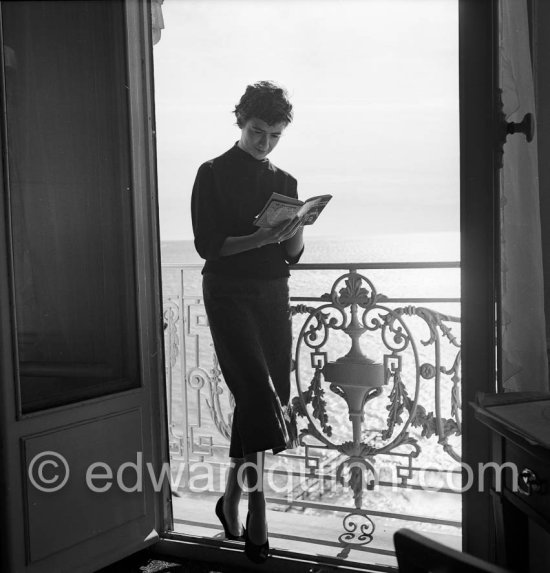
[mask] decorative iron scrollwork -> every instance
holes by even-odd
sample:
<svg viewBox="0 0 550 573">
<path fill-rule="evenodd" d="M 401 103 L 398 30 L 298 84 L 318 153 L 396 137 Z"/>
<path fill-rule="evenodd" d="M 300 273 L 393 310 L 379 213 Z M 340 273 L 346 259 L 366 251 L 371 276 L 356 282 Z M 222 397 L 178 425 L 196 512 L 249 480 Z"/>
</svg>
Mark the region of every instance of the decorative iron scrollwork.
<svg viewBox="0 0 550 573">
<path fill-rule="evenodd" d="M 365 512 L 353 512 L 344 517 L 343 521 L 343 525 L 346 532 L 340 535 L 339 540 L 342 544 L 349 545 L 366 545 L 372 541 L 375 528 L 374 522 L 370 518 Z"/>
<path fill-rule="evenodd" d="M 300 434 L 304 445 L 311 438 L 345 457 L 336 470 L 337 480 L 351 489 L 356 509 L 361 511 L 364 492 L 376 486 L 376 456 L 383 454 L 406 456 L 409 461 L 420 454 L 420 445 L 411 430 L 418 427 L 420 437 L 429 438 L 435 435 L 445 452 L 455 460 L 460 459 L 448 440 L 453 435 L 460 435 L 460 344 L 449 324 L 460 320 L 423 307 L 407 306 L 393 309 L 385 305 L 387 298 L 377 292 L 373 283 L 354 269 L 336 279 L 329 294 L 324 294 L 318 307 L 302 305 L 293 308 L 293 315 L 306 315 L 296 343 L 295 372 L 298 394 L 294 401 L 295 410 L 305 423 Z M 372 538 L 374 523 L 364 512 L 356 512 L 344 518 L 345 534 L 339 537 L 342 543 L 368 543 Z M 331 421 L 331 403 L 339 400 L 345 403 L 351 424 L 352 439 L 338 441 L 342 430 Z M 333 361 L 329 359 L 331 333 L 345 333 L 349 345 L 347 353 Z M 450 408 L 451 418 L 442 416 L 441 375 L 451 376 Z M 421 387 L 429 381 L 435 387 L 433 411 L 421 403 Z M 367 404 L 372 404 L 370 414 L 385 411 L 385 427 L 373 428 L 366 412 Z M 443 340 L 457 351 L 451 366 L 442 364 L 441 345 Z M 408 323 L 413 318 L 423 324 L 429 335 L 420 337 Z M 376 339 L 379 354 L 382 348 L 382 360 L 370 359 L 364 351 L 374 347 Z M 354 520 L 359 516 L 373 528 L 356 535 L 360 528 Z M 310 383 L 304 387 L 303 379 L 308 369 L 313 370 Z M 422 356 L 428 349 L 433 355 L 428 361 Z M 302 359 L 309 353 L 311 361 Z"/>
<path fill-rule="evenodd" d="M 173 301 L 169 301 L 164 304 L 163 313 L 163 317 L 165 340 L 165 350 L 169 363 L 172 368 L 176 365 L 177 359 L 179 355 L 179 348 L 180 342 L 178 334 L 178 324 L 180 319 L 179 312 L 179 307 L 177 303 Z"/>
<path fill-rule="evenodd" d="M 206 405 L 212 420 L 217 430 L 226 440 L 230 441 L 234 404 L 234 399 L 232 395 L 222 382 L 223 382 L 222 374 L 218 364 L 217 356 L 213 352 L 213 365 L 211 369 L 207 371 L 199 367 L 194 368 L 189 371 L 187 376 L 188 384 L 190 387 L 200 392 L 205 387 L 207 391 Z M 229 397 L 229 411 L 221 405 L 220 396 L 227 390 Z"/>
<path fill-rule="evenodd" d="M 301 321 L 292 364 L 298 392 L 291 402 L 299 424 L 299 438 L 304 450 L 288 455 L 306 465 L 308 479 L 330 479 L 349 489 L 353 497 L 354 510 L 343 519 L 343 530 L 337 537 L 343 546 L 340 557 L 345 558 L 353 548 L 372 542 L 375 525 L 365 508 L 369 491 L 385 484 L 379 479 L 381 460 L 390 460 L 398 484 L 402 486 L 415 479 L 421 448 L 420 438 L 435 438 L 445 454 L 459 462 L 459 457 L 453 446 L 461 431 L 460 406 L 460 343 L 452 328 L 460 319 L 422 307 L 406 306 L 395 308 L 367 277 L 352 269 L 335 280 L 329 291 L 313 304 L 298 304 L 290 308 L 294 322 Z M 182 393 L 189 391 L 191 408 L 198 407 L 198 426 L 194 424 L 194 411 L 187 410 L 184 422 L 185 434 L 177 437 L 180 444 L 190 444 L 187 454 L 217 455 L 216 432 L 226 440 L 230 439 L 234 399 L 225 384 L 214 351 L 201 345 L 203 341 L 211 342 L 205 325 L 199 324 L 193 333 L 187 331 L 181 340 L 180 322 L 188 315 L 188 306 L 165 299 L 164 319 L 169 371 L 178 368 L 176 362 L 182 361 Z M 194 355 L 193 367 L 185 368 L 185 359 Z M 192 305 L 200 306 L 200 299 L 193 298 Z M 452 350 L 442 353 L 443 344 Z M 201 414 L 205 404 L 208 416 Z M 210 435 L 202 435 L 208 426 Z"/>
</svg>

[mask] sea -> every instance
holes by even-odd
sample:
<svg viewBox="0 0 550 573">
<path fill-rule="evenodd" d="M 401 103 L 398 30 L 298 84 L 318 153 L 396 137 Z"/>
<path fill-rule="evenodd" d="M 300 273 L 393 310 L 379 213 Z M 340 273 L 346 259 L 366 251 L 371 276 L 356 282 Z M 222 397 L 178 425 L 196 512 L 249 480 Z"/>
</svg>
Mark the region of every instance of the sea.
<svg viewBox="0 0 550 573">
<path fill-rule="evenodd" d="M 430 233 L 402 233 L 355 236 L 305 236 L 305 249 L 300 264 L 342 264 L 342 270 L 323 270 L 303 269 L 291 271 L 291 295 L 302 296 L 326 293 L 338 277 L 345 273 L 345 263 L 389 263 L 414 263 L 437 262 L 456 263 L 460 261 L 460 237 L 458 232 L 434 232 Z M 370 280 L 378 292 L 390 297 L 401 298 L 460 298 L 460 270 L 456 268 L 416 269 L 385 269 L 362 270 L 361 274 Z M 167 265 L 192 265 L 197 272 L 190 267 L 186 293 L 201 295 L 200 272 L 203 262 L 195 250 L 192 239 L 175 241 L 162 241 L 161 248 L 162 263 L 165 267 L 163 274 L 165 293 L 174 289 L 174 273 L 168 271 Z"/>
<path fill-rule="evenodd" d="M 344 262 L 363 263 L 374 262 L 447 261 L 458 261 L 460 257 L 460 236 L 458 232 L 443 232 L 411 233 L 388 233 L 376 235 L 360 235 L 308 236 L 305 232 L 305 242 L 306 246 L 301 263 L 333 263 Z M 192 240 L 179 240 L 175 241 L 162 241 L 162 255 L 164 263 L 200 263 L 201 259 L 195 251 Z"/>
</svg>

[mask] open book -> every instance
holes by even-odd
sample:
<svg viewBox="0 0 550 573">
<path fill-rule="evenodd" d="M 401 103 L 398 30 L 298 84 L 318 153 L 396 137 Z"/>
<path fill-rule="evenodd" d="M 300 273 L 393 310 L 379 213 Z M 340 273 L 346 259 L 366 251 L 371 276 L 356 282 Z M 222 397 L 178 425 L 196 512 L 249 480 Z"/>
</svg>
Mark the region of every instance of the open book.
<svg viewBox="0 0 550 573">
<path fill-rule="evenodd" d="M 271 196 L 262 210 L 254 219 L 254 225 L 268 228 L 275 227 L 284 222 L 296 216 L 300 216 L 304 225 L 309 225 L 314 223 L 325 206 L 331 199 L 333 195 L 323 195 L 312 197 L 304 201 L 293 198 L 274 192 Z"/>
</svg>

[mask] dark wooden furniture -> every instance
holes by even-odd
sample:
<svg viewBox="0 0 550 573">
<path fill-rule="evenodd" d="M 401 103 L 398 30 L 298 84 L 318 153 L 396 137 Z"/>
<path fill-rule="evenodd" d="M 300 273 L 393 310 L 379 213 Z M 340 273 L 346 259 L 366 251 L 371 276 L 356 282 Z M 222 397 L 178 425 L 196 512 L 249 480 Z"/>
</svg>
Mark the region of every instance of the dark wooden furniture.
<svg viewBox="0 0 550 573">
<path fill-rule="evenodd" d="M 541 563 L 550 561 L 550 497 L 547 486 L 550 482 L 550 448 L 537 444 L 535 439 L 529 439 L 521 427 L 513 425 L 502 419 L 497 419 L 494 415 L 495 410 L 474 406 L 477 419 L 492 431 L 493 441 L 492 445 L 493 457 L 491 461 L 495 462 L 502 470 L 495 469 L 484 474 L 491 479 L 490 488 L 492 500 L 495 529 L 495 540 L 496 560 L 500 564 L 520 572 L 547 570 Z M 539 536 L 539 540 L 533 541 L 535 533 Z M 550 421 L 547 429 L 550 435 Z M 544 536 L 541 542 L 540 533 Z"/>
<path fill-rule="evenodd" d="M 431 572 L 444 573 L 507 573 L 507 570 L 470 555 L 448 547 L 410 530 L 400 529 L 394 535 L 394 542 L 399 568 L 399 573 L 427 573 Z"/>
</svg>

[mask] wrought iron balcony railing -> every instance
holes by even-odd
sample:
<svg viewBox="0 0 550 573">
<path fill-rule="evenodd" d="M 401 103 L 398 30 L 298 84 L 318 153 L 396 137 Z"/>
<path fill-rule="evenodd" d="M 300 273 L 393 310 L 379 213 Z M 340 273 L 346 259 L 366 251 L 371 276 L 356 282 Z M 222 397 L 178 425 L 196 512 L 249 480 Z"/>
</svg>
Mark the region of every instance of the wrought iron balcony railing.
<svg viewBox="0 0 550 573">
<path fill-rule="evenodd" d="M 459 296 L 421 296 L 431 288 L 437 291 L 446 272 L 450 283 L 458 284 L 458 263 L 352 263 L 348 264 L 297 264 L 292 269 L 291 289 L 294 341 L 294 409 L 297 414 L 301 447 L 271 459 L 270 501 L 289 508 L 328 510 L 342 514 L 342 531 L 335 533 L 343 558 L 353 549 L 367 549 L 374 536 L 375 517 L 418 522 L 455 535 L 460 527 L 460 352 Z M 170 444 L 173 461 L 185 462 L 178 487 L 187 491 L 206 477 L 199 472 L 207 465 L 218 490 L 223 488 L 233 403 L 216 362 L 202 302 L 199 265 L 163 265 L 164 309 Z M 421 491 L 437 489 L 448 501 L 426 513 Z M 379 281 L 392 290 L 406 290 L 386 296 L 376 289 Z M 405 491 L 411 503 L 402 502 Z M 401 277 L 412 272 L 410 281 Z"/>
</svg>

